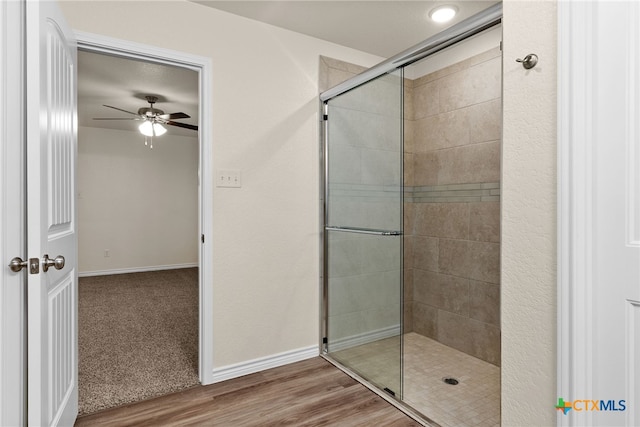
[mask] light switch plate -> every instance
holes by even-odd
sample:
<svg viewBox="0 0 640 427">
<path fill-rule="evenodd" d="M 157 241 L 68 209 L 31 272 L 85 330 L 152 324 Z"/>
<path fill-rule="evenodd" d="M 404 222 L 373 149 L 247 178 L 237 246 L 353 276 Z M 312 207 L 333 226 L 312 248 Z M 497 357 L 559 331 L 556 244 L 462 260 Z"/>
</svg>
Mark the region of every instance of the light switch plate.
<svg viewBox="0 0 640 427">
<path fill-rule="evenodd" d="M 216 178 L 216 187 L 225 187 L 238 188 L 242 186 L 242 179 L 240 170 L 222 169 L 217 171 Z"/>
</svg>

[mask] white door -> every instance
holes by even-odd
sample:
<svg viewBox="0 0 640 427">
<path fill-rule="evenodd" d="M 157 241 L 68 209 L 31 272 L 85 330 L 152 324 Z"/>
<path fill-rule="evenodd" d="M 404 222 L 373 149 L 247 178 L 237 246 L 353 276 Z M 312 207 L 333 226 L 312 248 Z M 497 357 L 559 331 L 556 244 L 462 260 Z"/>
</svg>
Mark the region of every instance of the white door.
<svg viewBox="0 0 640 427">
<path fill-rule="evenodd" d="M 76 92 L 76 48 L 74 38 L 55 2 L 27 0 L 26 10 L 27 160 L 27 247 L 29 260 L 40 259 L 39 273 L 28 271 L 27 299 L 28 303 L 28 424 L 41 426 L 58 425 L 72 426 L 75 420 L 78 406 L 77 367 L 77 232 L 75 193 L 75 178 L 77 145 Z M 51 261 L 60 256 L 65 258 L 64 268 L 59 264 L 47 268 L 47 254 Z"/>
<path fill-rule="evenodd" d="M 606 408 L 599 404 L 599 411 L 593 411 L 594 425 L 620 425 L 637 426 L 640 422 L 640 309 L 640 3 L 630 2 L 599 2 L 596 12 L 600 25 L 593 30 L 598 33 L 596 46 L 595 73 L 597 77 L 594 132 L 595 140 L 593 181 L 594 185 L 594 319 L 594 355 L 593 396 L 587 398 L 607 401 Z"/>
</svg>

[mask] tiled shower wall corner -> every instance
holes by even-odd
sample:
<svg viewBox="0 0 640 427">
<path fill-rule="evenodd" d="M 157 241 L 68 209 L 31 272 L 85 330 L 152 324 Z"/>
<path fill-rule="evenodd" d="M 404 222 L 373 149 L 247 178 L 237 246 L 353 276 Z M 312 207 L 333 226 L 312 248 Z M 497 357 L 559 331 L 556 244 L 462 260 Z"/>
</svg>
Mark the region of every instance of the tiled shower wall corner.
<svg viewBox="0 0 640 427">
<path fill-rule="evenodd" d="M 448 67 L 412 80 L 405 79 L 405 143 L 404 147 L 405 197 L 404 213 L 405 247 L 405 311 L 404 316 L 405 332 L 413 331 L 496 365 L 500 365 L 500 211 L 501 67 L 500 49 L 496 48 Z"/>
</svg>

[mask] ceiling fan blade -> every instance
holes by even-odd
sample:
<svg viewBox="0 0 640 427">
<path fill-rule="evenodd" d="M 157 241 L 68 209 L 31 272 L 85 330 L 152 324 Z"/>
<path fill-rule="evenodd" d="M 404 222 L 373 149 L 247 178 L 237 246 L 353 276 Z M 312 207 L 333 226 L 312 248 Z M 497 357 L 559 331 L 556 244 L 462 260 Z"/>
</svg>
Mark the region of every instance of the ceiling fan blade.
<svg viewBox="0 0 640 427">
<path fill-rule="evenodd" d="M 113 109 L 124 112 L 130 114 L 138 116 L 138 114 L 133 112 L 128 111 L 120 108 L 107 105 L 105 105 L 103 104 L 104 107 L 112 108 Z"/>
<path fill-rule="evenodd" d="M 198 131 L 198 126 L 184 123 L 170 121 L 166 121 L 165 124 L 175 126 Z"/>
<path fill-rule="evenodd" d="M 190 118 L 190 116 L 182 112 L 178 112 L 178 113 L 165 114 L 157 116 L 159 117 L 166 120 L 172 120 L 177 119 Z"/>
</svg>

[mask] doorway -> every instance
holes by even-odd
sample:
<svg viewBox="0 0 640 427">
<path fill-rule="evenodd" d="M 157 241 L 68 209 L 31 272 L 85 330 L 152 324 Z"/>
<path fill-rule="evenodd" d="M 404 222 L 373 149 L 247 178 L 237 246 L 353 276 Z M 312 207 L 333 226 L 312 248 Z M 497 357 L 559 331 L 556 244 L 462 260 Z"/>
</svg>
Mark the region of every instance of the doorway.
<svg viewBox="0 0 640 427">
<path fill-rule="evenodd" d="M 194 120 L 183 118 L 174 121 L 200 125 L 197 132 L 179 127 L 164 126 L 171 129 L 166 136 L 153 138 L 153 150 L 137 128 L 140 122 L 133 120 L 119 121 L 129 125 L 129 129 L 109 129 L 83 128 L 82 110 L 79 114 L 79 144 L 82 150 L 83 134 L 90 134 L 92 142 L 101 141 L 103 150 L 115 150 L 117 144 L 124 145 L 129 149 L 128 153 L 113 154 L 119 159 L 104 167 L 114 166 L 120 172 L 137 173 L 137 177 L 128 176 L 129 187 L 147 171 L 150 176 L 146 183 L 137 182 L 143 200 L 159 194 L 157 198 L 164 201 L 159 210 L 168 210 L 177 226 L 172 237 L 166 219 L 158 218 L 158 209 L 149 207 L 145 225 L 121 225 L 122 230 L 111 230 L 106 233 L 129 235 L 132 242 L 151 239 L 154 234 L 165 235 L 165 241 L 189 254 L 176 258 L 169 252 L 161 250 L 163 244 L 156 243 L 155 248 L 134 248 L 130 254 L 122 253 L 122 242 L 100 244 L 92 239 L 93 260 L 87 257 L 88 264 L 80 261 L 80 284 L 85 279 L 104 280 L 111 273 L 118 273 L 119 280 L 160 281 L 158 274 L 173 278 L 168 280 L 193 282 L 194 289 L 180 299 L 194 301 L 197 308 L 190 320 L 196 322 L 194 328 L 196 352 L 191 380 L 203 384 L 210 384 L 212 373 L 211 288 L 210 231 L 212 227 L 211 174 L 211 151 L 208 120 L 210 86 L 208 79 L 210 63 L 209 59 L 90 34 L 78 33 L 79 58 L 84 54 L 137 63 L 143 74 L 169 69 L 194 76 L 195 110 L 183 111 Z M 149 106 L 144 95 L 155 95 L 159 98 L 153 108 L 163 109 L 167 114 L 179 112 L 170 103 L 175 96 L 167 95 L 159 90 L 151 90 L 139 84 L 129 88 L 129 97 L 137 99 L 140 108 Z M 90 121 L 95 117 L 133 117 L 125 112 L 138 112 L 138 107 L 123 105 L 114 98 L 103 103 L 116 108 L 102 107 L 103 111 L 90 113 Z M 172 197 L 161 179 L 153 179 L 153 167 L 165 173 L 165 180 L 176 181 Z M 131 201 L 120 200 L 111 204 L 119 206 L 125 216 L 133 209 Z M 78 197 L 81 203 L 85 197 L 96 197 L 89 187 L 84 192 L 79 184 Z M 125 179 L 114 187 L 114 193 L 118 195 L 118 188 L 127 185 L 127 177 L 119 177 Z M 102 72 L 108 74 L 115 70 L 111 67 L 102 67 Z M 157 365 L 166 367 L 173 363 L 168 360 Z M 189 234 L 185 239 L 176 238 L 176 234 Z M 83 221 L 83 212 L 80 206 L 78 220 Z M 183 213 L 185 205 L 190 205 L 188 214 Z M 78 246 L 84 254 L 82 237 Z M 184 343 L 176 343 L 177 349 L 188 345 Z M 184 197 L 177 199 L 179 193 L 190 193 Z M 148 233 L 144 236 L 140 227 L 145 227 Z M 79 65 L 79 75 L 84 72 Z M 79 87 L 80 98 L 83 88 Z M 183 311 L 184 305 L 176 310 Z M 110 120 L 109 125 L 117 123 Z M 147 304 L 154 304 L 151 299 Z"/>
</svg>

